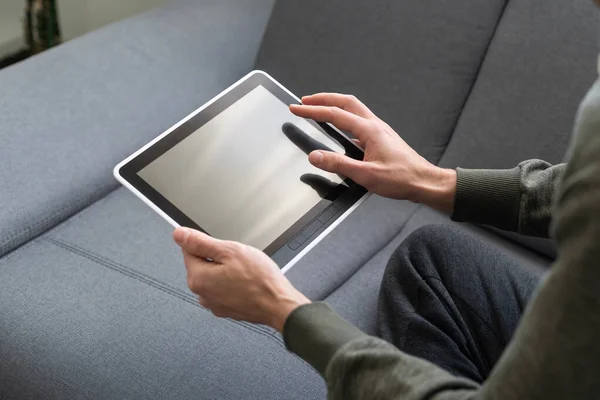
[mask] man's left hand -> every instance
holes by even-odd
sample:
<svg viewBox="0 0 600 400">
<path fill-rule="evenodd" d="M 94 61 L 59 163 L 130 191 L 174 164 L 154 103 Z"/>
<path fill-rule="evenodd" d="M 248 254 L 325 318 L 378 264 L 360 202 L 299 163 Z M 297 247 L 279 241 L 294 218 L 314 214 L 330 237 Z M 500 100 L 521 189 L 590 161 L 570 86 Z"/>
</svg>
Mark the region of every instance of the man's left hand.
<svg viewBox="0 0 600 400">
<path fill-rule="evenodd" d="M 199 303 L 213 312 L 215 316 L 229 318 L 267 325 L 281 331 L 288 316 L 296 308 L 311 301 L 291 285 L 274 261 L 258 249 L 236 242 L 218 240 L 198 231 L 188 228 L 177 228 L 173 235 L 175 241 L 181 246 L 187 271 L 188 286 L 199 298 Z"/>
</svg>

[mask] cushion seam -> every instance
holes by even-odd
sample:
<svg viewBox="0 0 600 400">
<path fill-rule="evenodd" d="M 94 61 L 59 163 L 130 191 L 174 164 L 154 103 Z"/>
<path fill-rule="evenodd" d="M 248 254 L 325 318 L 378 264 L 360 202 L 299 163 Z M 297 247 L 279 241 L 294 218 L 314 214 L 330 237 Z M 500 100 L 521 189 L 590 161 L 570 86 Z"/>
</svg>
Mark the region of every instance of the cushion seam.
<svg viewBox="0 0 600 400">
<path fill-rule="evenodd" d="M 67 242 L 48 237 L 41 239 L 72 253 L 88 259 L 97 264 L 129 277 L 137 280 L 163 292 L 188 303 L 206 312 L 208 311 L 188 295 L 163 283 L 160 283 L 154 279 L 138 272 L 130 269 L 119 263 L 113 261 Z M 259 327 L 242 321 L 230 320 L 233 323 L 268 338 L 277 343 L 280 347 L 285 347 L 282 341 L 275 336 L 275 334 L 262 329 Z"/>
<path fill-rule="evenodd" d="M 149 276 L 130 269 L 119 263 L 115 262 L 97 254 L 92 253 L 80 247 L 64 241 L 49 237 L 46 237 L 41 240 L 47 241 L 64 249 L 82 256 L 107 267 L 111 269 L 118 269 L 118 271 L 130 276 L 133 278 L 139 280 L 143 280 L 144 282 L 161 290 L 167 290 L 177 297 L 181 297 L 185 301 L 192 301 L 194 304 L 196 300 L 187 294 L 180 291 Z"/>
<path fill-rule="evenodd" d="M 265 38 L 267 32 L 267 28 L 269 27 L 273 13 L 274 10 L 277 5 L 277 2 L 274 2 L 270 9 L 269 16 L 266 21 L 258 46 L 258 47 L 254 56 L 251 66 L 252 69 L 256 69 L 258 60 L 259 54 L 261 51 Z"/>
<path fill-rule="evenodd" d="M 475 72 L 475 76 L 460 108 L 460 111 L 451 127 L 448 138 L 440 155 L 434 164 L 438 165 L 446 153 L 454 135 L 456 133 L 456 129 L 472 94 L 482 70 L 484 64 L 499 27 L 502 21 L 510 0 L 506 0 L 496 22 L 494 29 L 486 46 L 483 52 L 478 66 Z"/>
</svg>

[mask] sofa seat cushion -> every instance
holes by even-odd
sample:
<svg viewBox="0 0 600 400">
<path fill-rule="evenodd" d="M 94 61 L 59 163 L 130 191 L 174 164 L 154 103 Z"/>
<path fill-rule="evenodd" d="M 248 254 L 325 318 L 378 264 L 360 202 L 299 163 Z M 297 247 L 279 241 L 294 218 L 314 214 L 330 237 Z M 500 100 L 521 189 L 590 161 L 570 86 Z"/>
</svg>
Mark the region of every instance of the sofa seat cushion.
<svg viewBox="0 0 600 400">
<path fill-rule="evenodd" d="M 42 398 L 47 399 L 167 399 L 314 399 L 325 398 L 325 383 L 311 367 L 286 349 L 279 334 L 265 327 L 216 318 L 198 304 L 197 299 L 175 282 L 168 282 L 170 268 L 180 271 L 184 269 L 176 251 L 165 246 L 154 249 L 152 239 L 141 245 L 145 235 L 132 230 L 114 234 L 121 242 L 120 254 L 146 249 L 140 253 L 116 261 L 96 252 L 88 251 L 81 242 L 73 245 L 65 235 L 50 233 L 37 238 L 0 260 L 0 399 Z M 144 272 L 142 268 L 155 268 L 156 276 L 164 276 L 164 283 Z M 100 235 L 106 223 L 87 227 Z M 128 267 L 136 255 L 136 262 L 149 264 L 138 268 Z M 164 242 L 168 243 L 167 231 L 163 226 Z M 155 226 L 150 221 L 147 230 Z M 107 244 L 110 253 L 113 242 Z"/>
<path fill-rule="evenodd" d="M 181 252 L 171 238 L 172 228 L 126 189 L 120 188 L 0 260 L 0 309 L 4 310 L 0 317 L 0 397 L 37 396 L 44 392 L 46 398 L 87 397 L 110 398 L 274 398 L 325 398 L 324 384 L 312 369 L 285 350 L 279 334 L 264 326 L 218 319 L 201 307 L 188 288 Z M 313 299 L 323 299 L 349 278 L 398 233 L 416 206 L 372 196 L 291 270 L 288 275 L 295 285 Z"/>
<path fill-rule="evenodd" d="M 187 284 L 180 250 L 171 237 L 173 228 L 126 189 L 120 188 L 51 230 L 43 236 L 74 251 L 81 251 L 107 261 L 117 268 L 124 268 L 142 276 L 147 280 L 181 293 L 188 293 Z M 415 204 L 393 201 L 372 195 L 286 274 L 290 280 L 308 296 L 314 300 L 323 299 L 351 276 L 401 230 L 404 223 L 416 208 Z"/>
</svg>

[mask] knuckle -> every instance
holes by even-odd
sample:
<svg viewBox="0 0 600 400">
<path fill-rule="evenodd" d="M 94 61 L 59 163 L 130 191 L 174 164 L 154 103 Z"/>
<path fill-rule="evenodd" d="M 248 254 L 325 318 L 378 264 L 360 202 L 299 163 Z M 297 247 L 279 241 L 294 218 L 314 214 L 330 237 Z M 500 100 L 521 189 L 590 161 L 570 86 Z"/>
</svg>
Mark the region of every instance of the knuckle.
<svg viewBox="0 0 600 400">
<path fill-rule="evenodd" d="M 198 298 L 198 302 L 202 307 L 209 308 L 209 303 L 204 297 L 200 296 Z"/>
<path fill-rule="evenodd" d="M 381 121 L 377 120 L 367 120 L 366 123 L 367 128 L 372 131 L 377 131 L 382 129 L 382 123 L 384 124 L 386 124 Z"/>
<path fill-rule="evenodd" d="M 343 160 L 342 156 L 336 153 L 337 154 L 333 154 L 331 158 L 331 167 L 335 169 L 337 169 L 343 165 Z"/>
<path fill-rule="evenodd" d="M 242 246 L 240 243 L 231 241 L 227 241 L 223 247 L 223 256 L 229 258 L 234 258 L 238 255 L 243 251 Z"/>
<path fill-rule="evenodd" d="M 341 114 L 341 110 L 342 111 L 339 107 L 331 107 L 329 110 L 331 122 L 335 124 L 338 120 Z"/>
<path fill-rule="evenodd" d="M 237 244 L 238 248 L 236 252 L 237 256 L 237 257 L 243 260 L 247 260 L 250 255 L 252 251 L 252 247 L 245 244 L 239 243 Z"/>
<path fill-rule="evenodd" d="M 355 103 L 359 102 L 358 98 L 354 95 L 352 94 L 348 94 L 350 95 L 346 95 L 346 98 L 349 103 Z"/>
<path fill-rule="evenodd" d="M 213 307 L 211 310 L 212 313 L 215 317 L 220 318 L 225 318 L 228 316 L 226 312 L 222 309 L 219 307 Z"/>
<path fill-rule="evenodd" d="M 390 132 L 395 134 L 395 132 L 391 126 L 389 124 L 382 120 L 378 120 L 377 123 L 378 128 L 382 131 L 386 132 Z"/>
<path fill-rule="evenodd" d="M 335 108 L 331 107 L 332 108 L 328 108 L 324 111 L 326 112 L 326 118 L 324 118 L 335 125 Z"/>
<path fill-rule="evenodd" d="M 361 126 L 362 132 L 364 132 L 370 136 L 368 137 L 373 137 L 382 131 L 382 127 L 378 121 L 368 119 L 363 121 Z"/>
<path fill-rule="evenodd" d="M 201 252 L 203 247 L 202 242 L 199 237 L 193 237 L 195 238 L 187 239 L 192 241 L 191 246 L 196 253 Z"/>
<path fill-rule="evenodd" d="M 364 178 L 368 181 L 372 181 L 383 173 L 382 169 L 378 164 L 374 163 L 367 163 L 364 167 L 363 172 Z"/>
<path fill-rule="evenodd" d="M 189 289 L 194 293 L 198 293 L 200 290 L 198 282 L 192 276 L 188 276 L 187 282 L 188 284 Z"/>
<path fill-rule="evenodd" d="M 200 294 L 203 293 L 206 288 L 205 280 L 200 278 L 196 275 L 188 274 L 188 276 L 187 280 L 188 286 L 191 291 L 196 294 Z"/>
</svg>

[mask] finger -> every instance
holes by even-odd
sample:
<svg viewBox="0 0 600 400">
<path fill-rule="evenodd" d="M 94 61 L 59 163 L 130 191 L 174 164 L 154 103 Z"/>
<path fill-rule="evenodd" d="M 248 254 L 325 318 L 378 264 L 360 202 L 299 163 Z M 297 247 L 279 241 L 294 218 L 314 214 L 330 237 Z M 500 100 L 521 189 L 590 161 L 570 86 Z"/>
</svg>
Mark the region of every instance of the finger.
<svg viewBox="0 0 600 400">
<path fill-rule="evenodd" d="M 357 146 L 362 149 L 363 149 L 363 146 L 361 142 L 359 141 L 361 140 L 355 139 L 351 139 L 352 142 Z"/>
<path fill-rule="evenodd" d="M 188 288 L 194 293 L 198 295 L 203 296 L 209 288 L 213 287 L 215 280 L 220 272 L 216 268 L 220 267 L 211 262 L 207 261 L 184 252 L 184 259 L 186 260 L 187 278 Z"/>
<path fill-rule="evenodd" d="M 215 317 L 220 318 L 228 318 L 232 315 L 226 309 L 218 306 L 214 306 L 216 307 L 212 307 L 210 310 Z"/>
<path fill-rule="evenodd" d="M 351 178 L 351 179 L 360 181 L 366 167 L 365 162 L 359 161 L 338 153 L 333 152 L 315 151 L 309 155 L 309 160 L 312 165 L 325 171 L 342 175 Z"/>
<path fill-rule="evenodd" d="M 209 304 L 208 303 L 203 296 L 199 295 L 198 296 L 198 302 L 202 307 L 207 308 Z"/>
<path fill-rule="evenodd" d="M 300 117 L 312 119 L 317 121 L 330 123 L 340 129 L 351 133 L 364 143 L 366 140 L 372 123 L 371 121 L 337 107 L 302 105 L 290 105 L 290 111 L 294 114 Z"/>
<path fill-rule="evenodd" d="M 374 113 L 363 103 L 354 96 L 350 95 L 335 93 L 320 93 L 302 97 L 302 104 L 308 105 L 335 106 L 367 119 L 377 119 Z"/>
<path fill-rule="evenodd" d="M 185 266 L 188 271 L 193 268 L 199 268 L 197 267 L 208 268 L 218 265 L 218 264 L 205 258 L 197 256 L 187 252 L 186 250 L 182 250 L 183 257 Z"/>
<path fill-rule="evenodd" d="M 219 240 L 208 235 L 193 229 L 181 227 L 176 229 L 173 234 L 173 237 L 176 243 L 186 252 L 194 256 L 202 258 L 207 258 L 217 262 L 221 261 L 226 257 L 227 251 L 227 244 L 223 241 Z"/>
</svg>

